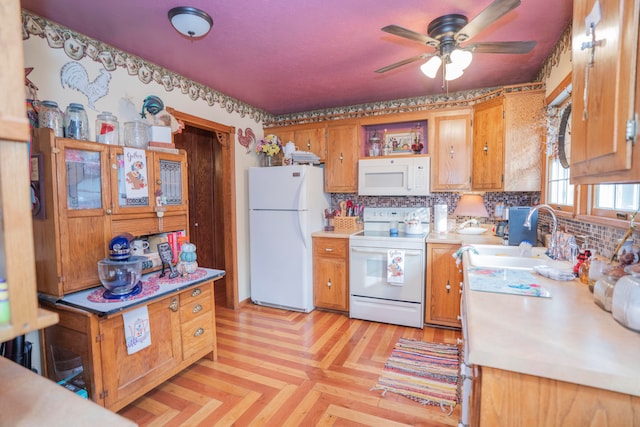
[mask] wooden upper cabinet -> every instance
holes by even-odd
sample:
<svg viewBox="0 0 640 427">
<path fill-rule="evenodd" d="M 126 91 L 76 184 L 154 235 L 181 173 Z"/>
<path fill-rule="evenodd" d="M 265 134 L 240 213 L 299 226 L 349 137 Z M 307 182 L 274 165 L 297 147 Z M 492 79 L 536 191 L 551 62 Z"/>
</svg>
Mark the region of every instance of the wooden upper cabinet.
<svg viewBox="0 0 640 427">
<path fill-rule="evenodd" d="M 307 151 L 312 152 L 318 156 L 323 163 L 326 157 L 326 124 L 323 122 L 316 123 L 270 128 L 264 128 L 264 135 L 273 134 L 279 137 L 283 145 L 290 141 L 295 143 L 297 150 Z"/>
<path fill-rule="evenodd" d="M 573 7 L 572 76 L 572 105 L 570 179 L 573 184 L 587 184 L 636 181 L 640 179 L 640 157 L 637 147 L 634 153 L 632 137 L 637 139 L 639 126 L 635 118 L 635 131 L 627 135 L 627 125 L 640 110 L 640 103 L 637 98 L 640 93 L 638 45 L 639 41 L 638 18 L 640 0 L 622 0 L 614 2 L 599 2 L 601 17 L 593 33 L 587 31 L 585 21 L 594 6 L 594 0 L 574 0 Z M 582 47 L 594 40 L 598 43 L 596 47 Z"/>
<path fill-rule="evenodd" d="M 544 97 L 544 90 L 533 90 L 508 93 L 504 95 L 504 130 L 505 134 L 504 141 L 504 174 L 503 191 L 541 191 L 542 185 L 542 160 L 545 147 L 543 143 Z"/>
<path fill-rule="evenodd" d="M 357 177 L 358 155 L 359 151 L 358 144 L 358 124 L 329 125 L 327 128 L 327 155 L 325 163 L 325 191 L 337 193 L 353 193 L 357 192 Z"/>
<path fill-rule="evenodd" d="M 474 106 L 473 141 L 472 189 L 487 191 L 541 191 L 542 158 L 544 147 L 542 143 L 544 110 L 544 90 L 523 90 L 508 92 L 500 96 Z"/>
<path fill-rule="evenodd" d="M 474 190 L 499 191 L 503 189 L 504 133 L 504 109 L 502 96 L 489 101 L 477 104 L 474 108 L 473 157 L 472 187 Z"/>
<path fill-rule="evenodd" d="M 471 139 L 472 135 L 471 131 L 472 109 L 468 108 L 435 113 L 428 120 L 429 141 L 434 145 L 428 149 L 432 158 L 432 176 L 431 191 L 458 191 L 471 189 Z"/>
</svg>

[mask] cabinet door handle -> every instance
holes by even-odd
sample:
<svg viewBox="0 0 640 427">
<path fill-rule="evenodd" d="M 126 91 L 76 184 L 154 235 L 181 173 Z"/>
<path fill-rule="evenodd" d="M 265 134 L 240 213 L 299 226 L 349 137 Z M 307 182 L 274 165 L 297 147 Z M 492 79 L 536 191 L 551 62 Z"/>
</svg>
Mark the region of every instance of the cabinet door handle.
<svg viewBox="0 0 640 427">
<path fill-rule="evenodd" d="M 488 145 L 486 142 L 485 145 L 483 148 L 484 154 L 487 155 L 488 155 L 489 147 L 488 149 Z"/>
<path fill-rule="evenodd" d="M 453 159 L 454 157 L 454 147 L 455 146 L 451 145 L 450 151 L 449 155 L 450 153 L 450 158 Z"/>
<path fill-rule="evenodd" d="M 201 336 L 206 331 L 202 328 L 200 327 L 196 329 L 193 335 L 196 337 Z"/>
<path fill-rule="evenodd" d="M 449 293 L 451 289 L 451 286 L 449 281 L 447 281 L 447 283 L 445 287 L 446 288 L 446 292 Z"/>
<path fill-rule="evenodd" d="M 327 286 L 330 287 L 332 286 L 332 282 L 330 278 L 327 283 Z"/>
<path fill-rule="evenodd" d="M 461 315 L 457 315 L 457 320 L 459 321 L 463 320 L 462 319 Z"/>
<path fill-rule="evenodd" d="M 197 313 L 203 310 L 203 306 L 199 304 L 197 304 L 193 307 L 192 312 L 193 313 Z"/>
<path fill-rule="evenodd" d="M 341 151 L 339 158 L 340 162 L 342 163 L 344 158 L 343 155 L 343 154 Z"/>
<path fill-rule="evenodd" d="M 159 179 L 156 181 L 157 185 L 161 185 L 162 183 L 162 181 L 163 180 Z"/>
<path fill-rule="evenodd" d="M 177 312 L 179 308 L 179 304 L 177 299 L 175 297 L 171 302 L 169 306 L 169 309 L 173 312 Z"/>
<path fill-rule="evenodd" d="M 194 297 L 200 295 L 202 291 L 201 290 L 200 288 L 197 288 L 192 291 L 191 296 Z"/>
<path fill-rule="evenodd" d="M 106 209 L 105 211 L 106 215 L 111 215 L 112 213 L 112 209 Z"/>
<path fill-rule="evenodd" d="M 311 148 L 311 143 L 309 138 L 308 141 L 307 146 L 310 151 Z"/>
<path fill-rule="evenodd" d="M 463 340 L 461 338 L 457 338 L 457 340 L 456 340 L 458 345 L 462 345 L 463 344 Z"/>
</svg>

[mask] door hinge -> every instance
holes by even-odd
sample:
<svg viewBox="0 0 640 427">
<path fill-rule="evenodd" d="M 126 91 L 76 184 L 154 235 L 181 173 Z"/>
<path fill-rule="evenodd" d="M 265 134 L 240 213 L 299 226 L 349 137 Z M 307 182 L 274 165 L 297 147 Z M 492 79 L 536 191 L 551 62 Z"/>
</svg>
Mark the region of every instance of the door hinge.
<svg viewBox="0 0 640 427">
<path fill-rule="evenodd" d="M 626 140 L 629 141 L 634 145 L 636 140 L 638 118 L 638 114 L 636 112 L 633 119 L 629 119 L 626 124 Z"/>
<path fill-rule="evenodd" d="M 103 342 L 104 340 L 104 334 L 101 333 L 96 336 L 96 342 Z"/>
<path fill-rule="evenodd" d="M 101 399 L 106 399 L 108 395 L 108 390 L 103 390 L 103 391 L 99 393 L 100 400 Z"/>
</svg>

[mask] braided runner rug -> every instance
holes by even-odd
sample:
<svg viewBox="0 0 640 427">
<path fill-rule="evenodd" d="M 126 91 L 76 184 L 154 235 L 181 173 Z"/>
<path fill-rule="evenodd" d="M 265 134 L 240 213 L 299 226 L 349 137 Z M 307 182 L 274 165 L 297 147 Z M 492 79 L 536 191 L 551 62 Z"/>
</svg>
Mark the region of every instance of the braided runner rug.
<svg viewBox="0 0 640 427">
<path fill-rule="evenodd" d="M 392 392 L 426 405 L 438 405 L 451 412 L 456 404 L 460 402 L 460 391 L 461 381 L 459 369 L 460 353 L 458 346 L 446 344 L 438 344 L 400 338 L 386 363 L 376 385 L 370 390 L 383 390 L 382 396 L 387 392 Z"/>
</svg>

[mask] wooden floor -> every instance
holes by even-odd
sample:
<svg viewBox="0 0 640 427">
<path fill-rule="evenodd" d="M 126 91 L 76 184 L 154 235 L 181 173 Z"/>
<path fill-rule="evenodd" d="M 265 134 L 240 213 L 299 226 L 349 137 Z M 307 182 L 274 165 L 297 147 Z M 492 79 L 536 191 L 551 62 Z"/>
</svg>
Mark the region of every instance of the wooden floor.
<svg viewBox="0 0 640 427">
<path fill-rule="evenodd" d="M 427 328 L 423 330 L 350 319 L 346 315 L 316 310 L 308 314 L 261 307 L 249 303 L 235 311 L 218 306 L 216 310 L 219 361 L 202 360 L 123 409 L 119 413 L 143 426 L 373 426 L 456 426 L 460 416 L 460 404 L 450 416 L 437 406 L 424 406 L 392 393 L 381 396 L 381 392 L 370 390 L 376 383 L 386 360 L 398 338 L 403 337 L 441 343 L 455 343 L 460 332 L 445 329 Z"/>
</svg>

